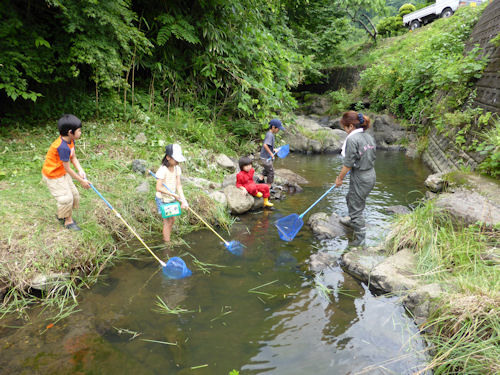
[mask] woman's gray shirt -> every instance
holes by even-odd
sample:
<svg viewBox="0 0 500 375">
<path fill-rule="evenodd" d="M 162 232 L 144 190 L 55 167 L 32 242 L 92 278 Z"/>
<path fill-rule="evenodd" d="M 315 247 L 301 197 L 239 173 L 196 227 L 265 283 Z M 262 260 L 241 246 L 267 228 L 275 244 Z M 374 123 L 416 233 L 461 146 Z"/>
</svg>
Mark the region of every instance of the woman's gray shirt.
<svg viewBox="0 0 500 375">
<path fill-rule="evenodd" d="M 362 132 L 357 133 L 348 138 L 346 142 L 345 156 L 343 164 L 347 167 L 357 170 L 363 171 L 373 169 L 376 157 L 376 144 L 373 137 L 365 131 Z"/>
</svg>

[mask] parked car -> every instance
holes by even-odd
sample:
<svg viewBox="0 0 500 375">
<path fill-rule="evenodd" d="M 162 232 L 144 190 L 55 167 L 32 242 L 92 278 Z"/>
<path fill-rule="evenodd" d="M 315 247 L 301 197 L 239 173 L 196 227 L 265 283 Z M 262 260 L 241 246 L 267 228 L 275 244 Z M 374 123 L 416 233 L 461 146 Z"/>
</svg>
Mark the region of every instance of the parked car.
<svg viewBox="0 0 500 375">
<path fill-rule="evenodd" d="M 446 18 L 452 16 L 459 6 L 460 0 L 437 0 L 435 4 L 430 5 L 403 16 L 403 22 L 405 26 L 409 27 L 410 30 L 413 30 L 426 24 L 431 22 L 437 18 Z"/>
</svg>

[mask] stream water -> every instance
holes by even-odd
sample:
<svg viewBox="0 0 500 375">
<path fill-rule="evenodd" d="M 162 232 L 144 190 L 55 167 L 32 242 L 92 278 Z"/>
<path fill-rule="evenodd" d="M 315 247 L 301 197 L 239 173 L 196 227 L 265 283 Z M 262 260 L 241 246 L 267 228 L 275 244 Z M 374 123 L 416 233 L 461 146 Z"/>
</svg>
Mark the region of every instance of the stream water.
<svg viewBox="0 0 500 375">
<path fill-rule="evenodd" d="M 273 223 L 282 216 L 303 211 L 332 185 L 341 165 L 341 158 L 335 155 L 308 156 L 292 154 L 274 165 L 290 169 L 310 180 L 303 193 L 287 196 L 286 200 L 275 202 L 275 209 L 243 215 L 229 233 L 220 233 L 227 239 L 237 239 L 247 247 L 241 258 L 230 254 L 213 234 L 205 229 L 183 238 L 189 246 L 178 251 L 194 273 L 191 277 L 180 280 L 167 280 L 152 257 L 121 262 L 107 272 L 98 284 L 78 295 L 79 310 L 47 329 L 49 323 L 36 308 L 31 310 L 29 323 L 4 318 L 0 323 L 0 374 L 228 374 L 233 368 L 244 374 L 410 374 L 426 365 L 425 348 L 414 324 L 395 297 L 374 295 L 366 286 L 345 273 L 335 261 L 319 272 L 310 263 L 319 254 L 338 259 L 346 247 L 348 239 L 316 240 L 306 224 L 294 240 L 288 243 L 280 240 Z M 428 170 L 418 161 L 406 158 L 404 154 L 379 152 L 377 156 L 377 185 L 367 201 L 368 245 L 377 244 L 386 232 L 391 217 L 383 212 L 385 207 L 398 204 L 409 205 L 421 197 Z M 346 215 L 345 196 L 348 184 L 334 190 L 311 211 Z M 157 311 L 160 298 L 171 308 L 179 307 L 188 311 L 178 314 L 164 314 Z M 192 257 L 208 264 L 209 272 L 202 272 Z"/>
</svg>

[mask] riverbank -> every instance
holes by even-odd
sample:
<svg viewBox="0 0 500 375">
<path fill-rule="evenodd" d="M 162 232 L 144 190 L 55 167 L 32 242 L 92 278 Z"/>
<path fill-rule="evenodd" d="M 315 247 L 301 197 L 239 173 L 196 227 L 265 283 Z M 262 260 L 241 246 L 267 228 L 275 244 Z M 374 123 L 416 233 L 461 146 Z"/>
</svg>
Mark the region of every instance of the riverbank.
<svg viewBox="0 0 500 375">
<path fill-rule="evenodd" d="M 138 257 L 144 252 L 120 251 L 133 236 L 92 190 L 78 188 L 81 195 L 81 205 L 74 217 L 83 231 L 75 233 L 64 229 L 56 218 L 56 204 L 41 180 L 41 169 L 47 149 L 58 134 L 55 120 L 43 126 L 32 127 L 26 126 L 3 128 L 0 143 L 0 214 L 4 219 L 0 227 L 0 290 L 5 298 L 1 313 L 20 311 L 34 301 L 61 306 L 74 300 L 82 285 L 91 284 L 104 269 L 122 257 Z M 228 229 L 232 220 L 225 208 L 205 195 L 197 185 L 188 183 L 190 177 L 201 177 L 215 181 L 221 181 L 225 172 L 214 162 L 218 151 L 236 157 L 235 148 L 241 152 L 255 148 L 253 143 L 241 144 L 223 128 L 195 120 L 180 112 L 167 119 L 159 116 L 152 118 L 144 115 L 131 122 L 110 121 L 98 122 L 84 122 L 81 139 L 76 145 L 76 153 L 89 179 L 124 218 L 144 239 L 161 237 L 162 224 L 154 203 L 155 183 L 151 177 L 132 171 L 132 162 L 137 159 L 143 160 L 146 167 L 155 170 L 159 167 L 166 143 L 179 142 L 188 161 L 182 164 L 183 174 L 187 179 L 183 184 L 186 195 L 193 209 L 211 223 Z M 200 227 L 199 221 L 187 212 L 175 223 L 172 244 L 181 244 L 183 235 Z M 33 294 L 33 288 L 40 292 Z"/>
<path fill-rule="evenodd" d="M 379 246 L 362 249 L 354 249 L 343 254 L 342 261 L 346 271 L 358 278 L 377 291 L 397 296 L 412 316 L 428 344 L 428 351 L 432 358 L 424 370 L 431 370 L 437 373 L 492 374 L 500 372 L 500 351 L 498 345 L 500 334 L 500 255 L 499 251 L 500 237 L 500 201 L 498 193 L 500 189 L 498 181 L 471 173 L 455 172 L 443 175 L 432 175 L 432 183 L 425 182 L 433 188 L 439 185 L 439 191 L 446 190 L 442 194 L 428 193 L 429 199 L 418 205 L 414 210 L 399 214 L 395 219 L 388 236 Z M 319 228 L 316 223 L 310 222 L 314 230 Z M 434 184 L 440 178 L 440 184 Z"/>
</svg>

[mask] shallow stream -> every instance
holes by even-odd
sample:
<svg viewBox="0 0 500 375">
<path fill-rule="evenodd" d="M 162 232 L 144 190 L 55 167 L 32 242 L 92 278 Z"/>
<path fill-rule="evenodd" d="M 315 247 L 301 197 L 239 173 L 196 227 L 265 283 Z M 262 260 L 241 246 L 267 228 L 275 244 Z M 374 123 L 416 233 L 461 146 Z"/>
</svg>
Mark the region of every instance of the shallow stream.
<svg viewBox="0 0 500 375">
<path fill-rule="evenodd" d="M 336 155 L 307 156 L 290 154 L 286 159 L 277 161 L 275 167 L 290 169 L 310 180 L 303 193 L 287 196 L 285 200 L 275 202 L 275 209 L 243 215 L 229 233 L 220 233 L 227 239 L 240 241 L 247 247 L 241 258 L 230 254 L 213 234 L 206 229 L 183 238 L 189 246 L 178 250 L 194 273 L 190 278 L 169 281 L 162 273 L 155 260 L 145 254 L 142 259 L 122 262 L 109 270 L 98 284 L 80 294 L 78 311 L 47 329 L 48 322 L 32 308 L 29 324 L 4 318 L 0 323 L 0 374 L 227 374 L 234 368 L 242 374 L 410 374 L 426 366 L 425 348 L 414 324 L 395 297 L 374 295 L 369 288 L 344 272 L 335 260 L 345 251 L 347 238 L 317 241 L 306 224 L 291 243 L 281 241 L 273 224 L 278 218 L 303 211 L 333 184 L 342 160 Z M 376 161 L 377 183 L 366 204 L 368 246 L 376 244 L 384 237 L 391 217 L 384 212 L 385 206 L 410 205 L 423 195 L 423 182 L 429 171 L 418 161 L 406 158 L 404 154 L 379 152 Z M 349 184 L 336 189 L 311 211 L 346 215 L 345 195 Z M 329 266 L 319 271 L 311 265 L 318 254 L 335 259 Z M 163 314 L 157 311 L 159 298 L 171 308 L 179 307 L 188 311 L 178 314 Z M 206 264 L 210 272 L 203 272 L 196 264 L 193 257 Z"/>
</svg>

